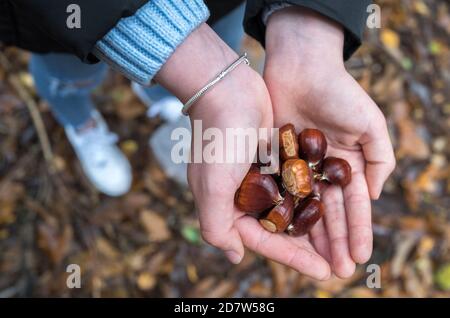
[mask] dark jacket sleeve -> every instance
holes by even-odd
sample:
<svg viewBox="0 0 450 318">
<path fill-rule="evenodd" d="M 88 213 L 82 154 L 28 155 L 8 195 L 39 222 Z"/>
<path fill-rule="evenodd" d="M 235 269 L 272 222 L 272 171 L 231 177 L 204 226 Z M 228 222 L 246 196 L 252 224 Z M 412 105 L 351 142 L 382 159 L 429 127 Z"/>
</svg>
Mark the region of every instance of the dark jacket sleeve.
<svg viewBox="0 0 450 318">
<path fill-rule="evenodd" d="M 15 18 L 22 21 L 25 15 L 27 20 L 27 25 L 38 30 L 37 34 L 46 34 L 48 38 L 55 42 L 54 47 L 58 46 L 67 53 L 76 54 L 82 61 L 90 63 L 98 61 L 91 52 L 97 41 L 103 37 L 109 30 L 113 28 L 122 17 L 127 17 L 132 15 L 149 0 L 33 0 L 14 0 L 10 2 L 13 8 L 13 13 L 18 16 Z M 75 4 L 79 5 L 81 14 L 81 28 L 68 28 L 66 23 L 70 13 L 66 12 L 67 8 L 70 4 Z M 19 38 L 27 31 L 20 27 L 17 35 Z"/>
<path fill-rule="evenodd" d="M 373 2 L 370 0 L 291 0 L 287 1 L 273 0 L 248 0 L 244 21 L 244 25 L 246 32 L 260 42 L 264 47 L 265 33 L 265 26 L 262 21 L 261 15 L 265 7 L 273 3 L 277 3 L 284 2 L 308 8 L 320 13 L 334 20 L 342 25 L 345 31 L 344 50 L 344 60 L 348 59 L 356 50 L 361 44 L 361 40 L 367 16 L 367 6 Z"/>
</svg>

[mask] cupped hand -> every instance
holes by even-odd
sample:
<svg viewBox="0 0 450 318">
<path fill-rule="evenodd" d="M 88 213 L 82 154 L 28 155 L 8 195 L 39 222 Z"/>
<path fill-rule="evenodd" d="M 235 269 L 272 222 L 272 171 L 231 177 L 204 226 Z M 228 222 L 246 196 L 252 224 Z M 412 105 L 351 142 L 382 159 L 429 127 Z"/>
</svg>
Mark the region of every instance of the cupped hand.
<svg viewBox="0 0 450 318">
<path fill-rule="evenodd" d="M 318 128 L 326 135 L 328 143 L 327 156 L 335 156 L 347 160 L 352 168 L 352 182 L 343 189 L 332 185 L 324 194 L 325 218 L 314 227 L 309 236 L 313 245 L 320 255 L 330 261 L 333 272 L 340 277 L 347 277 L 352 275 L 355 269 L 355 263 L 364 263 L 370 258 L 372 251 L 371 199 L 377 199 L 380 195 L 384 182 L 395 167 L 395 160 L 384 116 L 377 106 L 345 69 L 342 58 L 343 42 L 343 31 L 337 24 L 307 9 L 290 8 L 274 13 L 269 19 L 266 36 L 266 49 L 267 55 L 264 76 L 273 104 L 275 126 L 279 127 L 289 122 L 295 124 L 298 133 L 305 128 Z"/>
<path fill-rule="evenodd" d="M 226 136 L 226 128 L 254 129 L 273 127 L 273 117 L 271 101 L 263 79 L 247 65 L 240 65 L 201 97 L 190 109 L 190 118 L 193 127 L 201 122 L 201 132 L 193 128 L 191 151 L 191 158 L 195 160 L 195 152 L 200 151 L 196 156 L 202 160 L 188 164 L 188 181 L 194 197 L 199 216 L 202 235 L 205 241 L 223 250 L 231 263 L 239 263 L 244 255 L 244 246 L 268 258 L 289 266 L 302 273 L 318 279 L 327 279 L 330 275 L 330 268 L 328 262 L 318 254 L 308 240 L 291 238 L 284 234 L 272 234 L 263 229 L 256 219 L 241 212 L 234 206 L 234 196 L 251 165 L 251 160 L 241 163 L 234 162 L 224 163 L 216 163 L 205 160 L 206 146 L 219 134 Z M 191 34 L 175 52 L 157 76 L 157 80 L 177 95 L 184 102 L 222 70 L 238 57 L 208 26 L 204 25 Z M 223 149 L 223 159 L 228 152 L 236 152 L 237 148 L 229 147 L 226 137 L 222 146 L 216 139 L 217 149 Z M 245 159 L 254 158 L 257 147 L 247 147 Z M 199 151 L 199 140 L 203 147 Z"/>
</svg>

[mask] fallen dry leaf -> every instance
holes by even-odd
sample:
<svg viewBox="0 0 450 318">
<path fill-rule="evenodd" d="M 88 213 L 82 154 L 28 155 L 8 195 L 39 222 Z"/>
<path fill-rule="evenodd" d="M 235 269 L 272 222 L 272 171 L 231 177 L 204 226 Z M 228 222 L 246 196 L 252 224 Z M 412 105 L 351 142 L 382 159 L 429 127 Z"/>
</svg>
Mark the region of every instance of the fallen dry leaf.
<svg viewBox="0 0 450 318">
<path fill-rule="evenodd" d="M 388 28 L 383 28 L 381 32 L 380 38 L 382 43 L 388 48 L 393 49 L 398 49 L 400 44 L 400 39 L 397 33 L 394 31 Z"/>
<path fill-rule="evenodd" d="M 54 227 L 46 223 L 42 222 L 38 224 L 37 231 L 37 243 L 40 248 L 48 255 L 53 264 L 60 264 L 63 259 L 69 251 L 72 238 L 72 228 L 68 225 L 64 226 L 62 230 Z"/>
<path fill-rule="evenodd" d="M 148 234 L 149 240 L 155 242 L 159 242 L 164 241 L 170 239 L 171 235 L 170 231 L 168 228 L 166 220 L 157 213 L 151 210 L 143 210 L 140 214 L 140 219 L 141 223 L 145 229 Z"/>
<path fill-rule="evenodd" d="M 265 284 L 259 281 L 257 281 L 253 283 L 248 290 L 248 292 L 251 297 L 255 297 L 266 298 L 271 296 L 272 294 L 271 288 Z"/>
<path fill-rule="evenodd" d="M 157 280 L 154 275 L 153 275 L 149 273 L 146 272 L 139 274 L 137 278 L 137 284 L 139 288 L 140 289 L 144 291 L 148 291 L 154 288 L 156 284 Z"/>
<path fill-rule="evenodd" d="M 98 237 L 100 238 L 97 238 L 95 246 L 96 246 L 96 251 L 106 257 L 111 259 L 115 259 L 119 257 L 120 255 L 119 251 L 112 245 L 109 241 L 102 237 Z"/>
</svg>

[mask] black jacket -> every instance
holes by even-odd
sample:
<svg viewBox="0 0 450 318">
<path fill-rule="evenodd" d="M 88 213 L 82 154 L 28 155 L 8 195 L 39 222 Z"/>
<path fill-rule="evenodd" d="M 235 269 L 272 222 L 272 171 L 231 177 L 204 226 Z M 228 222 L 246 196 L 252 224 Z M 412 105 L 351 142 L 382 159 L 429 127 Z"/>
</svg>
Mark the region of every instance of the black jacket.
<svg viewBox="0 0 450 318">
<path fill-rule="evenodd" d="M 361 44 L 361 40 L 367 17 L 367 7 L 373 2 L 370 0 L 289 0 L 285 1 L 273 0 L 248 0 L 244 22 L 244 26 L 247 33 L 259 41 L 264 47 L 265 31 L 265 27 L 262 22 L 261 15 L 265 6 L 274 3 L 284 2 L 305 7 L 318 12 L 332 19 L 341 24 L 344 28 L 345 35 L 344 46 L 344 59 L 348 59 L 356 50 Z"/>
<path fill-rule="evenodd" d="M 35 52 L 63 52 L 77 55 L 82 61 L 90 63 L 99 61 L 90 53 L 98 40 L 102 38 L 120 19 L 135 14 L 133 13 L 149 0 L 0 0 L 0 42 L 7 45 L 12 45 Z M 310 8 L 319 12 L 341 23 L 345 28 L 345 40 L 344 57 L 347 58 L 357 49 L 361 42 L 361 37 L 366 15 L 366 8 L 370 1 L 366 0 L 292 0 L 288 1 L 272 0 L 248 0 L 244 22 L 245 31 L 264 45 L 265 28 L 261 20 L 261 14 L 265 6 L 273 2 L 285 2 Z M 205 0 L 212 14 L 207 23 L 213 23 L 243 2 L 243 0 Z M 73 3 L 78 4 L 82 11 L 82 29 L 67 29 L 66 24 L 67 15 L 66 10 L 68 5 Z"/>
</svg>

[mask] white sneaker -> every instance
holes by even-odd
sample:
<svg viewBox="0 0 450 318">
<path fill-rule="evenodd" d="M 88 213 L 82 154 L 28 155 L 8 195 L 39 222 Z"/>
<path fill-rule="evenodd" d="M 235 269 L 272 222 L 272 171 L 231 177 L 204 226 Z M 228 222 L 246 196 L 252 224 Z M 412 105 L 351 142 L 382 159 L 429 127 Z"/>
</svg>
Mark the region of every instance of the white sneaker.
<svg viewBox="0 0 450 318">
<path fill-rule="evenodd" d="M 183 105 L 179 99 L 173 96 L 164 97 L 156 101 L 152 100 L 147 93 L 144 86 L 133 82 L 131 86 L 133 91 L 148 108 L 147 112 L 147 116 L 151 118 L 159 115 L 166 122 L 157 128 L 149 139 L 149 145 L 152 149 L 154 155 L 166 174 L 168 176 L 184 187 L 188 187 L 187 176 L 187 163 L 182 163 L 176 164 L 171 158 L 171 151 L 176 143 L 180 147 L 179 141 L 171 140 L 171 134 L 174 129 L 182 127 L 190 129 L 190 122 L 188 117 L 184 116 L 181 112 Z M 190 149 L 190 141 L 183 139 L 184 145 L 183 149 Z"/>
<path fill-rule="evenodd" d="M 172 123 L 177 121 L 181 116 L 184 116 L 181 111 L 183 107 L 183 105 L 179 99 L 173 96 L 164 97 L 157 101 L 152 101 L 145 90 L 145 87 L 137 83 L 133 82 L 131 86 L 133 91 L 148 108 L 147 112 L 147 116 L 151 118 L 155 117 L 159 115 L 163 119 L 168 122 Z"/>
<path fill-rule="evenodd" d="M 103 118 L 97 111 L 92 111 L 92 117 L 96 123 L 96 127 L 88 128 L 81 132 L 70 126 L 65 127 L 66 134 L 76 153 L 81 163 L 81 165 L 86 175 L 93 185 L 100 191 L 110 196 L 119 196 L 128 192 L 131 186 L 132 178 L 131 168 L 127 158 L 116 145 L 117 139 L 117 135 L 110 132 Z"/>
</svg>

